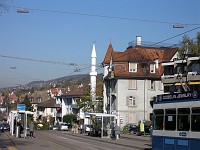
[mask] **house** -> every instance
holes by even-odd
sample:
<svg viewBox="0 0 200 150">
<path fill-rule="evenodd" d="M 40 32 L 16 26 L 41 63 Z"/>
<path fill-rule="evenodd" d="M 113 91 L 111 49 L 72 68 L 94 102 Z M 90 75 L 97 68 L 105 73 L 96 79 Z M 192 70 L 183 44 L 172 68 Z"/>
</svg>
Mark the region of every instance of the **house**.
<svg viewBox="0 0 200 150">
<path fill-rule="evenodd" d="M 59 96 L 65 93 L 66 93 L 66 89 L 64 88 L 52 88 L 54 89 L 50 89 L 47 91 L 48 95 L 52 98 L 56 98 L 54 97 Z"/>
<path fill-rule="evenodd" d="M 150 120 L 152 113 L 152 108 L 149 101 L 153 100 L 156 95 L 163 93 L 163 86 L 160 79 L 163 72 L 163 67 L 159 64 L 164 61 L 169 61 L 176 57 L 178 48 L 154 47 L 146 45 L 144 47 L 141 41 L 141 37 L 137 37 L 135 45 L 130 46 L 123 52 L 116 52 L 113 48 L 112 44 L 110 43 L 107 50 L 103 63 L 104 72 L 103 73 L 103 85 L 104 107 L 104 113 L 113 114 L 117 115 L 117 121 L 122 127 L 128 123 L 138 123 L 139 121 Z"/>
<path fill-rule="evenodd" d="M 34 113 L 33 116 L 34 121 L 35 121 L 40 117 L 44 114 L 40 111 L 38 111 L 38 104 L 42 103 L 50 99 L 49 98 L 49 97 L 47 93 L 45 92 L 47 91 L 36 91 L 30 95 L 30 101 L 32 105 Z"/>
<path fill-rule="evenodd" d="M 38 104 L 37 106 L 37 110 L 38 120 L 40 120 L 46 117 L 48 119 L 46 120 L 47 122 L 51 121 L 49 120 L 50 118 L 54 118 L 54 120 L 50 122 L 56 122 L 57 118 L 56 120 L 56 108 L 57 108 L 55 104 L 56 104 L 56 99 L 50 98 L 52 99 L 50 99 Z"/>
<path fill-rule="evenodd" d="M 79 109 L 77 105 L 77 101 L 80 101 L 82 96 L 83 96 L 83 87 L 79 87 L 78 89 L 72 91 L 68 91 L 68 92 L 59 96 L 56 96 L 56 103 L 57 109 L 57 113 L 56 115 L 58 120 L 62 122 L 63 120 L 63 116 L 70 114 L 74 114 L 76 115 L 80 114 L 79 111 Z M 81 116 L 77 116 L 78 118 Z"/>
<path fill-rule="evenodd" d="M 3 105 L 3 102 L 5 97 L 4 96 L 0 96 L 0 105 Z"/>
<path fill-rule="evenodd" d="M 198 56 L 188 56 L 183 59 L 175 59 L 172 61 L 167 62 L 163 62 L 162 65 L 164 68 L 164 72 L 162 76 L 161 75 L 161 80 L 164 86 L 164 92 L 167 93 L 188 92 L 186 91 L 200 91 L 200 57 Z"/>
<path fill-rule="evenodd" d="M 8 96 L 8 100 L 9 98 L 10 103 L 16 103 L 18 100 L 18 98 L 14 92 L 10 93 Z"/>
</svg>

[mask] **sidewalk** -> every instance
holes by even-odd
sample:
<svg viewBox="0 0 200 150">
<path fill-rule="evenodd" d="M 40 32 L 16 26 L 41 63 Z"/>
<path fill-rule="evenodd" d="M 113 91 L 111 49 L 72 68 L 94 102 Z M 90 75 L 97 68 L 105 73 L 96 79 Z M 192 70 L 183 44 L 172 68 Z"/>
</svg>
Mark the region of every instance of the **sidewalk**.
<svg viewBox="0 0 200 150">
<path fill-rule="evenodd" d="M 103 137 L 104 138 L 98 137 L 88 136 L 88 134 L 87 133 L 79 134 L 81 133 L 75 134 L 71 134 L 73 133 L 69 131 L 64 134 L 70 134 L 74 136 L 77 136 L 90 139 L 95 140 L 96 140 L 107 143 L 112 143 L 120 145 L 122 145 L 130 147 L 137 148 L 143 150 L 151 150 L 151 146 L 150 139 L 149 135 L 135 136 L 137 135 L 129 134 L 121 134 L 119 139 L 117 140 L 112 140 L 111 138 Z"/>
</svg>

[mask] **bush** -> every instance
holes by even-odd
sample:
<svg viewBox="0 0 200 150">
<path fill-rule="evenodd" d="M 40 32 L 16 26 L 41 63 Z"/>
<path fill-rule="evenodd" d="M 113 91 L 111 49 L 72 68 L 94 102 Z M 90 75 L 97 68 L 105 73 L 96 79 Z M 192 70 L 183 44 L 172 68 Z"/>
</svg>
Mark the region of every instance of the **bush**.
<svg viewBox="0 0 200 150">
<path fill-rule="evenodd" d="M 123 127 L 123 131 L 122 129 L 123 134 L 127 134 L 128 132 L 128 128 L 127 127 Z"/>
</svg>

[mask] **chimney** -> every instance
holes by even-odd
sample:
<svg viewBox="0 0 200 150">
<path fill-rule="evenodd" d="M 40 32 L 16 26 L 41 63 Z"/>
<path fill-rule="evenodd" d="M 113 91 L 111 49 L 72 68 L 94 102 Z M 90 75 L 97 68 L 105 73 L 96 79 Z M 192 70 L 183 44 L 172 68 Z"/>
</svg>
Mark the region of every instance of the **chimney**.
<svg viewBox="0 0 200 150">
<path fill-rule="evenodd" d="M 136 36 L 136 46 L 141 46 L 141 36 Z"/>
</svg>

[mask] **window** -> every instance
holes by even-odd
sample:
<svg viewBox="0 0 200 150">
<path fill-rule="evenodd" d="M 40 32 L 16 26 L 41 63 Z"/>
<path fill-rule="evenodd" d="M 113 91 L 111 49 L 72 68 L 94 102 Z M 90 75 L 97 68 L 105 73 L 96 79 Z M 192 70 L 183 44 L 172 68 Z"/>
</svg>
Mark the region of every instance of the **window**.
<svg viewBox="0 0 200 150">
<path fill-rule="evenodd" d="M 155 119 L 154 124 L 154 130 L 163 130 L 163 126 L 164 116 L 164 110 L 162 109 L 156 109 L 158 110 L 154 110 L 154 121 Z"/>
<path fill-rule="evenodd" d="M 71 98 L 67 98 L 67 105 L 71 105 L 72 103 L 72 99 Z"/>
<path fill-rule="evenodd" d="M 127 103 L 128 101 L 128 106 L 135 106 L 136 104 L 136 102 L 135 97 L 131 96 L 129 96 L 128 99 Z"/>
<path fill-rule="evenodd" d="M 165 112 L 165 130 L 175 130 L 176 128 L 176 109 L 166 109 Z"/>
<path fill-rule="evenodd" d="M 150 64 L 150 73 L 155 73 L 155 68 L 156 64 Z"/>
<path fill-rule="evenodd" d="M 188 108 L 179 108 L 178 111 L 178 115 L 177 126 L 177 130 L 180 131 L 189 131 L 190 127 L 190 109 Z"/>
<path fill-rule="evenodd" d="M 129 63 L 129 72 L 137 72 L 137 63 Z"/>
<path fill-rule="evenodd" d="M 137 89 L 137 80 L 129 80 L 129 87 L 128 85 L 129 89 Z"/>
<path fill-rule="evenodd" d="M 38 103 L 41 103 L 41 98 L 38 98 Z"/>
<path fill-rule="evenodd" d="M 189 131 L 190 127 L 190 109 L 188 108 L 179 108 L 178 110 L 177 125 L 177 130 L 180 131 Z"/>
<path fill-rule="evenodd" d="M 191 119 L 191 131 L 195 131 L 200 132 L 200 107 L 195 107 L 197 108 L 192 108 L 192 109 L 191 112 L 192 110 Z"/>
</svg>

